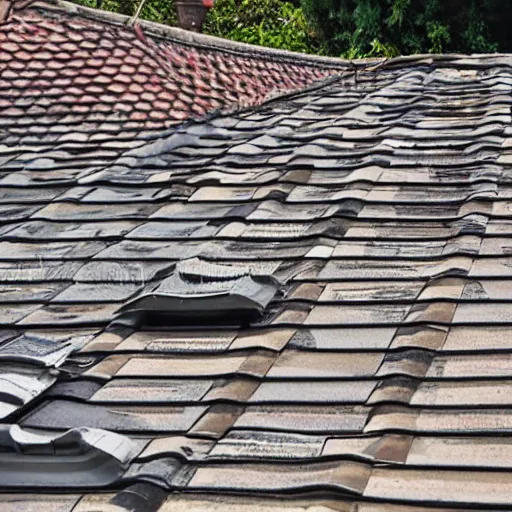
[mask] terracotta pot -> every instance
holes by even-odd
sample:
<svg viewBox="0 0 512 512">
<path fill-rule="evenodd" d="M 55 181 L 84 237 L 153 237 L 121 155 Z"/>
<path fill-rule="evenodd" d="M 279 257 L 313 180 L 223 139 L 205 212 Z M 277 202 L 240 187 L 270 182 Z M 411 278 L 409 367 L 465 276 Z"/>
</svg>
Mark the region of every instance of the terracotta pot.
<svg viewBox="0 0 512 512">
<path fill-rule="evenodd" d="M 213 4 L 213 0 L 178 0 L 175 2 L 176 6 L 179 26 L 184 29 L 194 31 L 200 31 L 202 27 L 207 11 Z"/>
</svg>

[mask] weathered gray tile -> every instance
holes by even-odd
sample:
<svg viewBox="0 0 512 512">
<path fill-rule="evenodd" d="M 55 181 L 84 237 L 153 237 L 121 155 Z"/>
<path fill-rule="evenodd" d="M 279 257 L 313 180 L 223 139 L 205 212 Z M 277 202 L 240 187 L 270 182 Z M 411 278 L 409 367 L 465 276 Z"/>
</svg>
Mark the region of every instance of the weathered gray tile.
<svg viewBox="0 0 512 512">
<path fill-rule="evenodd" d="M 298 459 L 319 457 L 326 438 L 321 436 L 309 436 L 297 434 L 234 430 L 230 432 L 222 439 L 217 442 L 209 454 L 208 458 L 224 458 L 229 460 L 246 459 Z"/>
<path fill-rule="evenodd" d="M 205 395 L 212 385 L 212 382 L 206 380 L 196 381 L 186 380 L 182 381 L 178 380 L 130 379 L 126 380 L 122 379 L 116 379 L 107 383 L 92 396 L 89 401 L 91 402 L 142 403 L 161 402 L 159 403 L 186 402 L 198 402 Z"/>
<path fill-rule="evenodd" d="M 300 403 L 344 403 L 348 404 L 357 403 L 364 403 L 368 398 L 376 385 L 376 383 L 371 381 L 350 381 L 346 382 L 334 381 L 327 381 L 313 382 L 310 381 L 306 382 L 262 382 L 251 398 L 249 402 L 266 403 L 285 403 L 289 402 Z"/>
<path fill-rule="evenodd" d="M 367 420 L 369 410 L 363 407 L 351 406 L 326 405 L 322 406 L 280 405 L 272 406 L 271 405 L 247 407 L 233 425 L 238 428 L 252 429 L 256 428 L 263 429 L 272 429 L 277 431 L 300 432 L 342 433 L 361 432 Z"/>
<path fill-rule="evenodd" d="M 439 504 L 452 503 L 505 505 L 509 503 L 509 498 L 512 487 L 512 477 L 510 473 L 500 472 L 489 472 L 475 471 L 468 474 L 466 471 L 441 471 L 376 469 L 372 473 L 363 495 L 368 498 L 391 499 L 399 499 L 420 502 L 434 502 Z"/>
<path fill-rule="evenodd" d="M 182 407 L 164 406 L 157 407 L 143 406 L 134 407 L 124 406 L 114 406 L 110 407 L 98 405 L 80 404 L 56 399 L 44 402 L 34 410 L 28 413 L 21 421 L 21 426 L 52 429 L 66 429 L 86 426 L 122 432 L 150 433 L 155 432 L 186 432 L 202 414 L 206 411 L 207 407 L 201 406 Z"/>
<path fill-rule="evenodd" d="M 370 467 L 360 463 L 350 462 L 337 462 L 335 463 L 320 463 L 315 465 L 281 466 L 267 464 L 211 466 L 198 469 L 188 486 L 188 489 L 213 489 L 217 491 L 231 489 L 247 492 L 251 490 L 258 491 L 274 491 L 295 490 L 305 487 L 318 486 L 322 487 L 333 486 L 341 490 L 346 490 L 357 493 L 362 493 L 370 475 Z"/>
<path fill-rule="evenodd" d="M 332 353 L 328 352 L 322 353 L 293 351 L 291 350 L 285 350 L 277 359 L 267 374 L 268 377 L 283 378 L 292 377 L 313 379 L 318 378 L 359 377 L 371 377 L 376 373 L 383 359 L 384 355 L 381 353 L 363 354 L 365 353 Z"/>
<path fill-rule="evenodd" d="M 326 349 L 349 350 L 357 349 L 362 350 L 381 349 L 385 349 L 390 345 L 397 330 L 396 328 L 376 327 L 355 327 L 351 328 L 340 326 L 335 328 L 309 329 L 302 329 L 297 331 L 290 341 L 290 347 L 314 349 Z"/>
</svg>

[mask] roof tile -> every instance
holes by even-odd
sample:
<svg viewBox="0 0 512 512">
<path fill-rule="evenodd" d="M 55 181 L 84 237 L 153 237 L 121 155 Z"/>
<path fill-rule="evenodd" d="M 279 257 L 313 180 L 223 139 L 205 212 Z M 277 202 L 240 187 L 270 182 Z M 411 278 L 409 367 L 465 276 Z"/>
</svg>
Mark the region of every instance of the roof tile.
<svg viewBox="0 0 512 512">
<path fill-rule="evenodd" d="M 0 360 L 10 371 L 8 397 L 0 398 L 0 409 L 11 414 L 8 421 L 31 428 L 61 431 L 71 427 L 99 426 L 149 441 L 153 447 L 127 467 L 119 492 L 100 501 L 85 497 L 80 505 L 156 512 L 171 485 L 209 492 L 236 491 L 245 497 L 221 502 L 251 511 L 246 495 L 261 492 L 307 498 L 308 506 L 348 512 L 425 512 L 394 502 L 467 507 L 497 506 L 506 501 L 509 439 L 510 273 L 510 174 L 508 168 L 510 58 L 506 56 L 431 56 L 352 65 L 328 59 L 256 49 L 141 22 L 134 28 L 112 16 L 57 2 L 18 3 L 14 15 L 0 29 L 9 60 L 1 79 L 0 190 L 0 292 L 4 330 L 0 332 Z M 235 267 L 252 276 L 273 276 L 276 292 L 257 322 L 245 323 L 228 310 L 228 324 L 200 325 L 188 313 L 185 319 L 162 314 L 155 323 L 147 300 L 144 312 L 135 310 L 138 292 L 176 295 L 187 292 L 186 303 L 196 304 L 219 270 Z M 188 267 L 187 287 L 166 289 L 176 265 L 189 258 L 201 258 L 201 273 Z M 360 494 L 358 503 L 316 502 L 310 491 Z M 304 89 L 254 108 L 275 92 Z M 307 86 L 334 73 L 343 73 L 311 88 Z M 46 369 L 48 358 L 58 360 L 59 368 Z M 116 315 L 131 300 L 130 315 Z"/>
</svg>

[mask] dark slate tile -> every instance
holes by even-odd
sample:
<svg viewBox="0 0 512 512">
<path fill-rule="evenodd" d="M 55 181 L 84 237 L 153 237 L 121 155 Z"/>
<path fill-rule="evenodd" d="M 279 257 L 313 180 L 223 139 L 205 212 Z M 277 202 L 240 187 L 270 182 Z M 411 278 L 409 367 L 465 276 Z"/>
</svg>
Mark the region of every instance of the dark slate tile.
<svg viewBox="0 0 512 512">
<path fill-rule="evenodd" d="M 133 230 L 126 237 L 133 240 L 152 240 L 180 238 L 199 238 L 212 237 L 220 230 L 220 226 L 198 221 L 194 222 L 162 222 L 155 221 L 148 222 Z"/>
<path fill-rule="evenodd" d="M 3 241 L 5 242 L 0 242 L 0 258 L 3 260 L 35 260 L 39 261 L 56 260 L 62 260 L 80 258 L 85 259 L 93 256 L 105 248 L 107 244 L 97 241 L 75 242 L 54 242 L 32 243 L 20 243 Z"/>
<path fill-rule="evenodd" d="M 140 406 L 136 407 L 116 406 L 109 407 L 97 405 L 83 404 L 54 399 L 42 403 L 39 407 L 28 413 L 21 421 L 21 426 L 39 428 L 60 429 L 78 428 L 84 426 L 122 432 L 136 432 L 140 433 L 151 432 L 186 432 L 198 418 L 208 409 L 202 406 L 182 407 L 150 407 Z"/>
<path fill-rule="evenodd" d="M 56 295 L 68 285 L 67 283 L 49 283 L 45 284 L 24 285 L 8 284 L 0 284 L 0 303 L 4 303 L 45 302 Z"/>
<path fill-rule="evenodd" d="M 254 211 L 247 215 L 247 220 L 256 221 L 266 220 L 283 221 L 303 221 L 330 217 L 337 212 L 337 208 L 326 205 L 299 205 L 284 204 L 278 201 L 268 200 L 255 205 Z"/>
<path fill-rule="evenodd" d="M 169 490 L 177 487 L 181 488 L 187 484 L 194 472 L 194 468 L 183 463 L 175 458 L 168 457 L 164 457 L 149 461 L 140 463 L 132 463 L 126 472 L 124 476 L 129 481 L 135 479 L 155 481 L 161 486 Z"/>
<path fill-rule="evenodd" d="M 35 189 L 22 187 L 12 187 L 0 186 L 0 204 L 12 203 L 25 204 L 35 203 L 44 204 L 50 201 L 63 193 L 65 189 L 56 187 L 43 187 Z"/>
<path fill-rule="evenodd" d="M 29 218 L 33 214 L 39 210 L 42 206 L 38 205 L 31 206 L 18 204 L 16 205 L 0 205 L 0 218 L 5 221 L 23 220 Z"/>
<path fill-rule="evenodd" d="M 102 388 L 102 384 L 101 383 L 88 380 L 78 380 L 58 382 L 46 391 L 42 398 L 48 399 L 52 398 L 57 399 L 73 399 L 81 401 L 88 401 L 98 390 Z"/>
<path fill-rule="evenodd" d="M 6 326 L 10 326 L 22 320 L 38 310 L 42 307 L 42 304 L 21 304 L 0 304 L 0 324 Z"/>
<path fill-rule="evenodd" d="M 122 490 L 109 500 L 109 505 L 134 512 L 156 512 L 168 496 L 167 492 L 155 484 L 148 482 L 137 483 L 127 488 Z"/>
<path fill-rule="evenodd" d="M 11 340 L 0 345 L 0 361 L 15 361 L 26 364 L 31 364 L 37 366 L 60 366 L 71 353 L 77 350 L 90 340 L 92 336 L 86 333 L 73 335 L 72 333 L 66 332 L 62 335 L 56 337 L 49 333 L 34 330 L 23 333 Z"/>
<path fill-rule="evenodd" d="M 91 261 L 84 264 L 74 276 L 74 280 L 80 283 L 96 283 L 102 286 L 106 283 L 111 286 L 115 283 L 124 283 L 128 285 L 139 284 L 145 284 L 157 276 L 159 272 L 163 272 L 170 268 L 169 262 L 161 262 L 141 261 L 137 262 L 95 261 Z"/>
<path fill-rule="evenodd" d="M 184 241 L 136 241 L 124 240 L 119 242 L 114 243 L 96 255 L 96 258 L 117 260 L 115 259 L 130 260 L 148 260 L 157 259 L 176 260 L 199 256 L 209 246 L 201 241 L 194 241 L 190 242 Z"/>
<path fill-rule="evenodd" d="M 171 191 L 158 188 L 134 187 L 130 188 L 126 187 L 119 188 L 113 187 L 105 187 L 99 186 L 94 188 L 80 200 L 85 203 L 98 203 L 102 204 L 123 203 L 132 203 L 153 202 L 158 200 L 167 198 L 171 195 Z"/>
<path fill-rule="evenodd" d="M 120 237 L 132 231 L 138 224 L 134 222 L 112 222 L 90 223 L 86 222 L 60 223 L 40 221 L 30 221 L 8 232 L 8 238 L 18 241 L 57 241 L 69 239 L 76 240 L 82 240 Z"/>
<path fill-rule="evenodd" d="M 121 302 L 128 299 L 136 293 L 142 286 L 137 283 L 97 283 L 93 284 L 77 283 L 65 288 L 52 299 L 52 303 L 82 303 L 89 302 L 93 303 L 104 302 Z"/>
<path fill-rule="evenodd" d="M 188 220 L 209 220 L 235 216 L 240 217 L 245 217 L 243 209 L 245 205 L 241 205 L 240 212 L 237 212 L 237 206 L 230 204 L 200 204 L 176 202 L 159 207 L 151 216 L 151 218 L 161 220 L 166 219 L 173 220 L 177 219 Z M 256 205 L 248 205 L 249 213 Z"/>
</svg>

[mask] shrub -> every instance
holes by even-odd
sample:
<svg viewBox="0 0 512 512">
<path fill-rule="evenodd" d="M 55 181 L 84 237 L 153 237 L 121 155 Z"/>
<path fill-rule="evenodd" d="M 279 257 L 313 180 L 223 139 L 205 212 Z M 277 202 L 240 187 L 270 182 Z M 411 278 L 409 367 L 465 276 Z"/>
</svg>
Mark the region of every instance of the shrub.
<svg viewBox="0 0 512 512">
<path fill-rule="evenodd" d="M 314 26 L 325 49 L 329 54 L 360 57 L 379 54 L 385 56 L 398 52 L 404 54 L 424 52 L 475 52 L 512 51 L 512 41 L 508 30 L 512 17 L 512 2 L 506 0 L 302 0 L 303 10 Z"/>
</svg>

